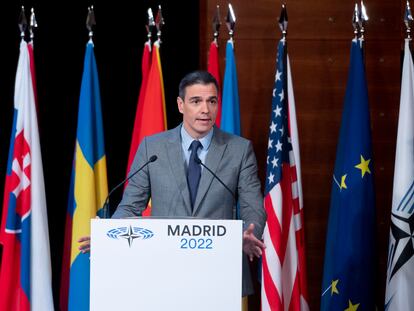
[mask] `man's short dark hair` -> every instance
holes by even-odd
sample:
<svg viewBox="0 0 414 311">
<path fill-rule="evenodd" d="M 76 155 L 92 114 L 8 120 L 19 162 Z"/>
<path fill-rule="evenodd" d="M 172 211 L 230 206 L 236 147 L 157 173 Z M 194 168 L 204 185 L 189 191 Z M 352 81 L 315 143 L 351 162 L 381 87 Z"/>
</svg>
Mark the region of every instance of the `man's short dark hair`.
<svg viewBox="0 0 414 311">
<path fill-rule="evenodd" d="M 179 96 L 183 101 L 185 97 L 185 92 L 187 87 L 197 84 L 201 84 L 206 85 L 211 83 L 215 85 L 217 92 L 219 92 L 218 82 L 217 81 L 209 72 L 205 71 L 193 71 L 195 72 L 188 73 L 181 81 L 179 85 Z"/>
</svg>

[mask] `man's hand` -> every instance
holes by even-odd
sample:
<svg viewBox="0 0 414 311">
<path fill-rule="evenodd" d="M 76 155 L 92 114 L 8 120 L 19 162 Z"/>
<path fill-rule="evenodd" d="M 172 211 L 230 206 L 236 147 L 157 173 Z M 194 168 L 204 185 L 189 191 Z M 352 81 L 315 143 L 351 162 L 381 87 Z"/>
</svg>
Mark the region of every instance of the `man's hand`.
<svg viewBox="0 0 414 311">
<path fill-rule="evenodd" d="M 256 238 L 253 232 L 254 232 L 254 227 L 255 227 L 253 223 L 251 223 L 247 229 L 243 232 L 243 250 L 248 256 L 251 262 L 252 260 L 253 262 L 254 257 L 258 257 L 258 258 L 262 255 L 262 251 L 266 248 L 265 244 Z"/>
<path fill-rule="evenodd" d="M 79 238 L 77 242 L 82 244 L 77 248 L 83 253 L 91 252 L 90 251 L 90 236 L 86 236 Z M 100 217 L 98 216 L 96 216 L 95 219 L 100 219 Z"/>
<path fill-rule="evenodd" d="M 90 251 L 90 236 L 85 236 L 83 237 L 82 237 L 77 241 L 82 244 L 80 244 L 79 249 L 82 253 L 86 253 Z"/>
</svg>

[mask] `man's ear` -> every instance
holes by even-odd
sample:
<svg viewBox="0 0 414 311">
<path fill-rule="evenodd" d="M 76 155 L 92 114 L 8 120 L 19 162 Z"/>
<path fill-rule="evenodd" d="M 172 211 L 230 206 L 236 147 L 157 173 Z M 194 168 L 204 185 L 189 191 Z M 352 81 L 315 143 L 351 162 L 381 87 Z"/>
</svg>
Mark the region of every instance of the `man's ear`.
<svg viewBox="0 0 414 311">
<path fill-rule="evenodd" d="M 178 109 L 180 113 L 183 113 L 183 108 L 184 102 L 182 98 L 181 97 L 177 97 L 177 103 Z"/>
</svg>

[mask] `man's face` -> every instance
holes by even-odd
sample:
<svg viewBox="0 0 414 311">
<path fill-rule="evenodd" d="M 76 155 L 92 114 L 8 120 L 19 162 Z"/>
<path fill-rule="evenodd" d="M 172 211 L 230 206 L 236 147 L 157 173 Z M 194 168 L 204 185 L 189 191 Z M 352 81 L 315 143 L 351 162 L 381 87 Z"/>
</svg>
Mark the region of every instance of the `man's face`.
<svg viewBox="0 0 414 311">
<path fill-rule="evenodd" d="M 184 100 L 178 96 L 177 100 L 178 108 L 183 115 L 183 125 L 186 130 L 193 138 L 198 139 L 203 137 L 208 133 L 215 123 L 217 113 L 218 105 L 217 89 L 213 83 L 208 84 L 196 84 L 189 86 L 185 89 L 185 96 Z"/>
</svg>

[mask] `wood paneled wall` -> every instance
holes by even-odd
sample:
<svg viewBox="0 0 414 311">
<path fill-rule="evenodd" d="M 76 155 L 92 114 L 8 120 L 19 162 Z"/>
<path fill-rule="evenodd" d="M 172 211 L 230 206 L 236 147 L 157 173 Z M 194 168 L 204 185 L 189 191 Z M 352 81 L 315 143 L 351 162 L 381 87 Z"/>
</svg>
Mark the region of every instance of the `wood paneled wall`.
<svg viewBox="0 0 414 311">
<path fill-rule="evenodd" d="M 305 229 L 307 252 L 308 282 L 311 310 L 319 309 L 328 214 L 333 171 L 349 63 L 350 48 L 353 31 L 351 22 L 354 5 L 353 1 L 327 0 L 314 1 L 298 0 L 287 2 L 288 18 L 288 46 L 293 78 L 300 142 L 305 214 Z M 384 299 L 386 262 L 393 177 L 395 148 L 399 102 L 401 66 L 401 52 L 404 35 L 402 18 L 405 5 L 403 0 L 364 1 L 370 18 L 366 28 L 366 70 L 369 92 L 373 140 L 377 219 L 377 261 L 372 264 L 377 266 L 378 278 L 372 282 L 376 288 L 378 309 L 383 309 Z M 242 134 L 253 141 L 260 169 L 260 178 L 264 180 L 268 127 L 270 116 L 272 91 L 275 69 L 276 45 L 281 36 L 277 22 L 281 8 L 281 2 L 266 0 L 233 0 L 232 4 L 237 18 L 235 34 L 235 50 L 239 82 Z M 211 21 L 218 3 L 221 9 L 222 26 L 220 32 L 220 51 L 222 76 L 224 71 L 225 44 L 228 37 L 225 21 L 228 1 L 202 0 L 200 6 L 200 68 L 207 68 L 208 48 L 212 38 Z M 256 295 L 252 309 L 258 309 L 258 295 Z"/>
</svg>

